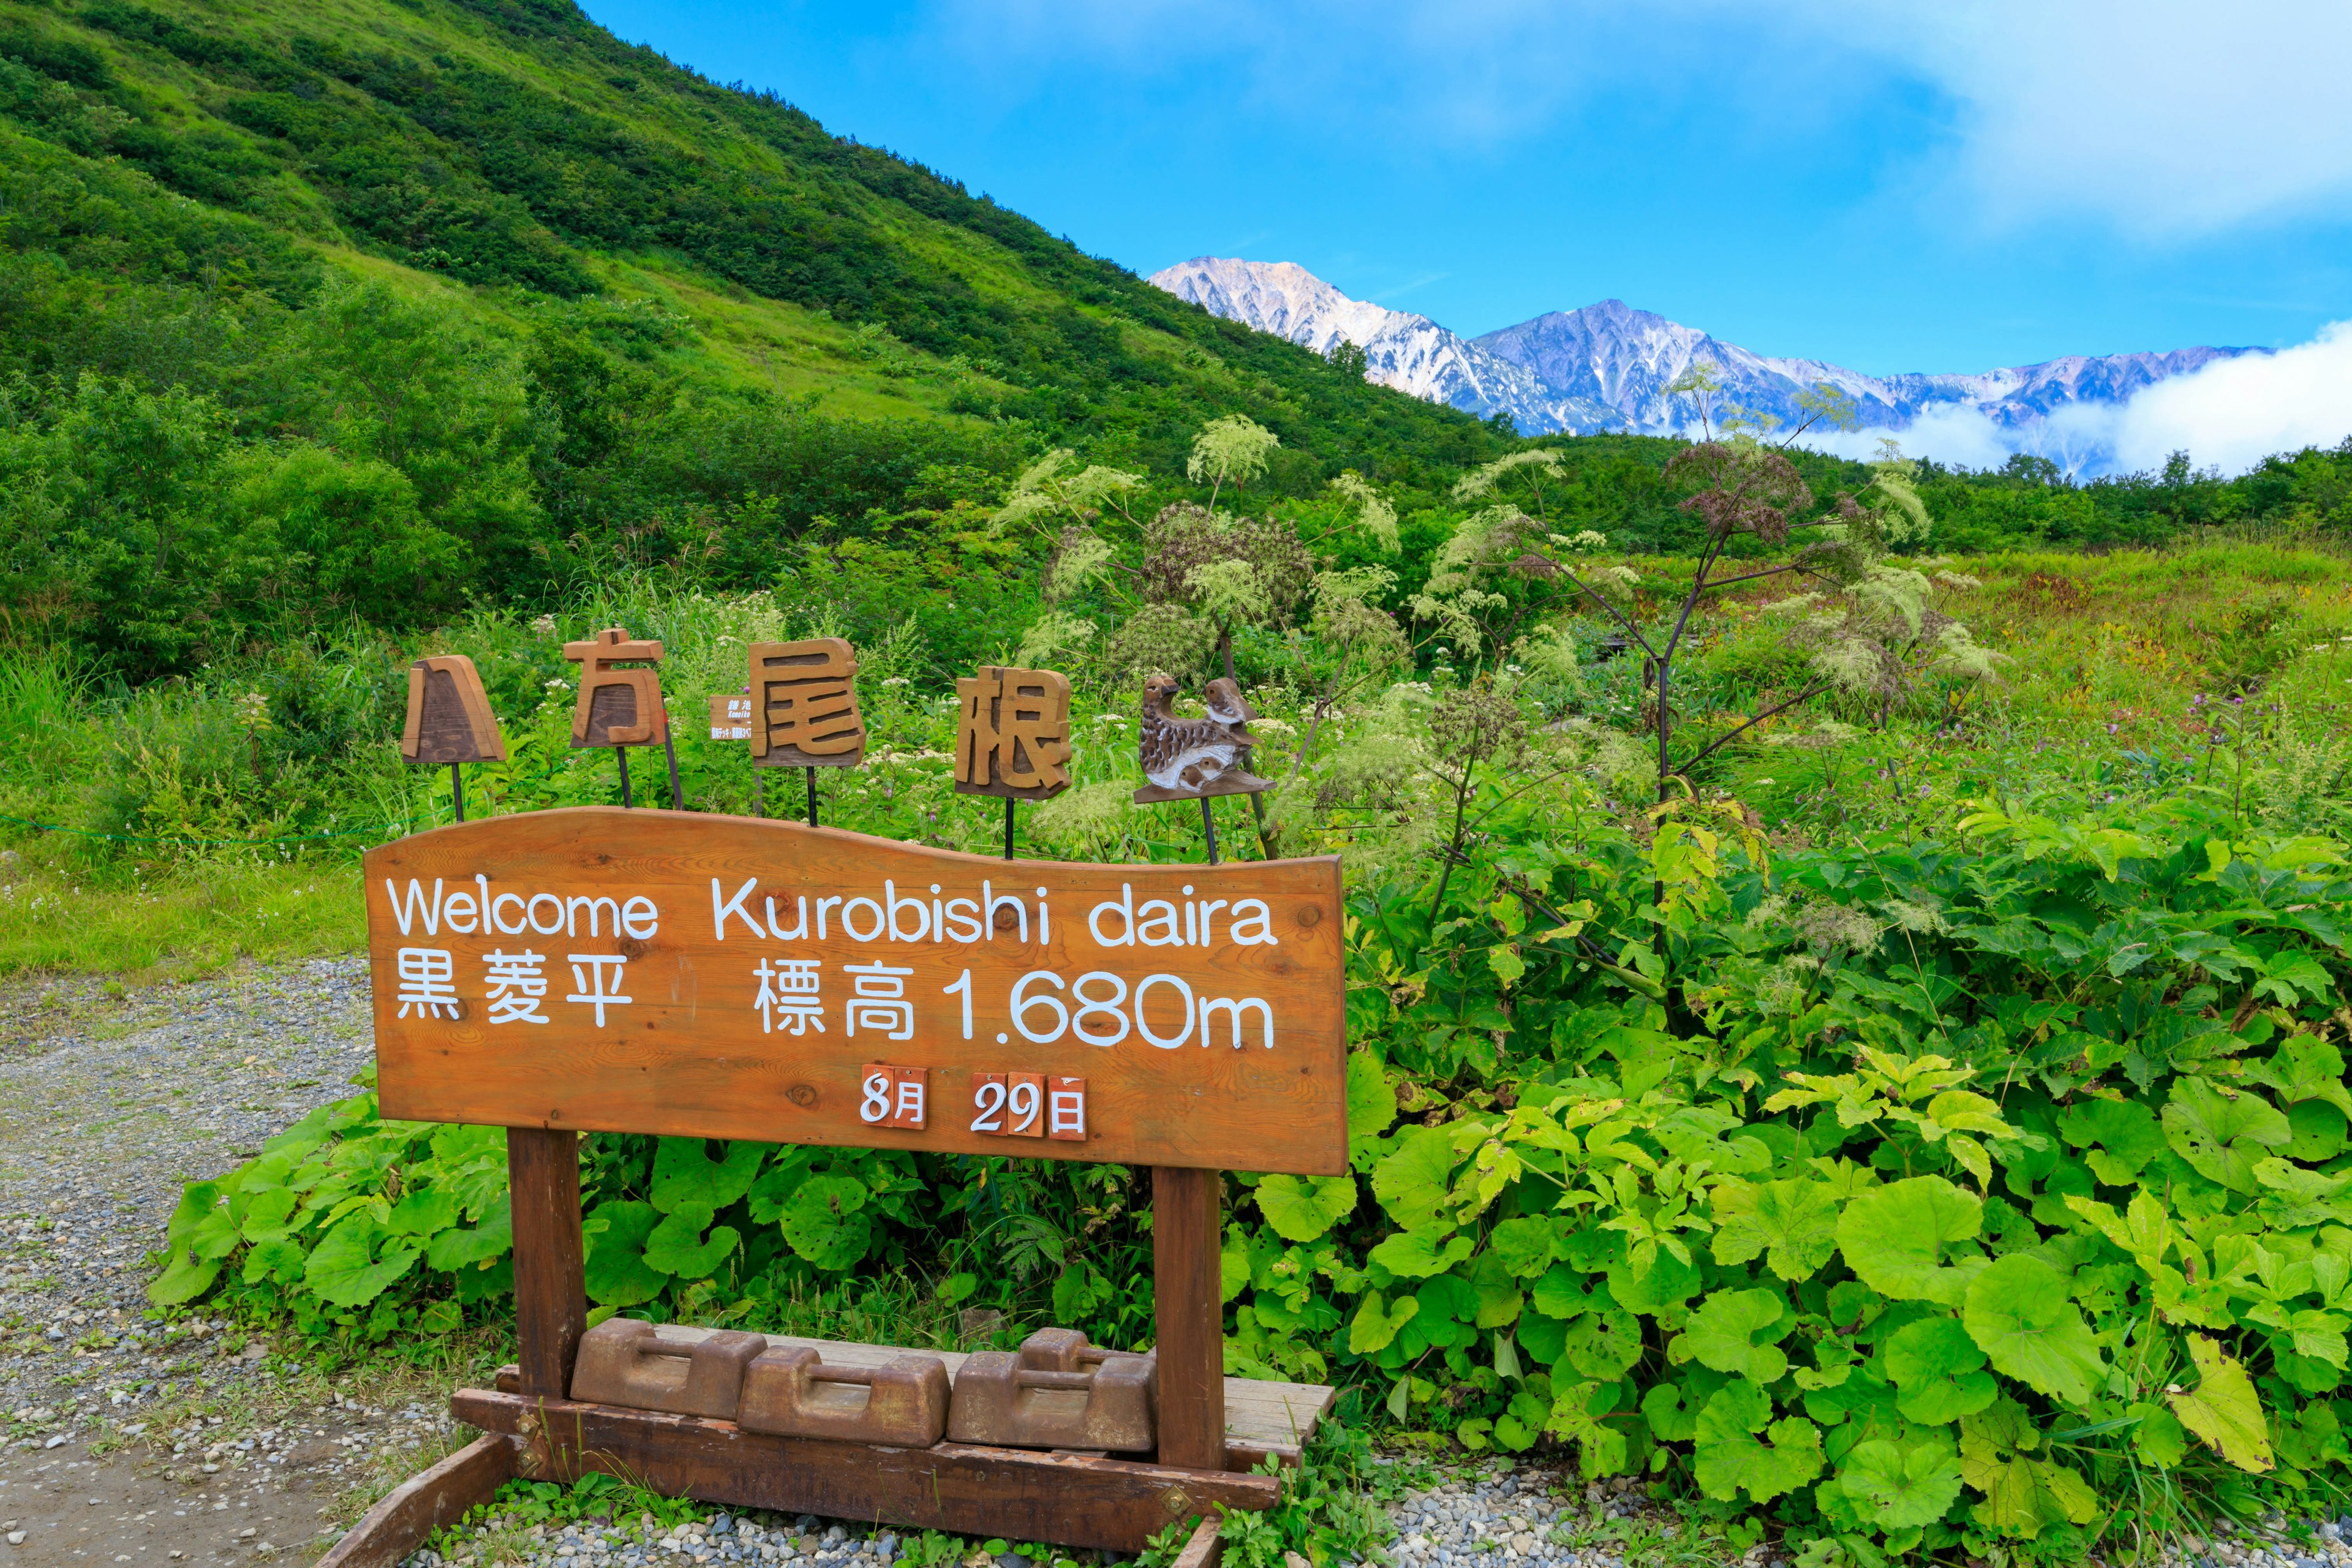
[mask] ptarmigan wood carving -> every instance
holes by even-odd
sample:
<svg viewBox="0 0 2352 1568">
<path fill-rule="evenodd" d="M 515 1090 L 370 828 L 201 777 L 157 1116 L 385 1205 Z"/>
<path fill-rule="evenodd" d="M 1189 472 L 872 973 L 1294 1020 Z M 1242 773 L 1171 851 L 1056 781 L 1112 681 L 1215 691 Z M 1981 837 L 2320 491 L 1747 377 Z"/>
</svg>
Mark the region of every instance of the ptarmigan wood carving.
<svg viewBox="0 0 2352 1568">
<path fill-rule="evenodd" d="M 1223 677 L 1210 682 L 1205 693 L 1208 716 L 1196 721 L 1173 717 L 1168 708 L 1180 688 L 1172 677 L 1154 674 L 1144 689 L 1138 760 L 1149 784 L 1133 795 L 1137 804 L 1263 792 L 1269 782 L 1246 771 L 1254 739 L 1245 727 L 1255 714 L 1232 679 Z"/>
</svg>

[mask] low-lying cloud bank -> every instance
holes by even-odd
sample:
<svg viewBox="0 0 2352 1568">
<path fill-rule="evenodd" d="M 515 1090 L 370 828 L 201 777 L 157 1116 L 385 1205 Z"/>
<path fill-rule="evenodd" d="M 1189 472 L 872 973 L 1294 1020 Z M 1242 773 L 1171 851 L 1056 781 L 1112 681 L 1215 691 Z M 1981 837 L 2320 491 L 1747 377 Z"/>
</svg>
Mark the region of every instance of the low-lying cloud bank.
<svg viewBox="0 0 2352 1568">
<path fill-rule="evenodd" d="M 2160 468 L 2170 452 L 2187 450 L 2197 466 L 2241 473 L 2271 454 L 2339 444 L 2352 435 L 2352 321 L 2328 324 L 2312 342 L 2274 353 L 2219 361 L 2191 374 L 2154 384 L 2120 405 L 2070 405 L 2033 426 L 2003 427 L 1972 410 L 1954 409 L 1927 414 L 1901 431 L 1873 429 L 1839 433 L 1806 444 L 1845 456 L 1866 458 L 1891 434 L 1907 455 L 1974 468 L 1998 468 L 2015 451 L 2044 456 L 2075 477 Z"/>
</svg>

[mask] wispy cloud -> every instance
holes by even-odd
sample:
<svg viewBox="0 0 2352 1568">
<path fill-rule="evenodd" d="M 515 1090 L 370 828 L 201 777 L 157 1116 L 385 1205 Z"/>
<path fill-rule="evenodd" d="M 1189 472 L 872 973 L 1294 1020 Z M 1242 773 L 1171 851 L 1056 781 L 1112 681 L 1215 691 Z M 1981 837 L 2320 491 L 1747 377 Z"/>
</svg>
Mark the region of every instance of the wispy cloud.
<svg viewBox="0 0 2352 1568">
<path fill-rule="evenodd" d="M 2341 81 L 2352 50 L 2352 7 L 2331 0 L 1804 0 L 1763 13 L 1732 0 L 1667 0 L 1632 9 L 1589 0 L 1310 0 L 1277 8 L 1213 0 L 933 0 L 958 47 L 1006 75 L 999 90 L 1015 93 L 1021 74 L 1076 63 L 1127 78 L 1211 87 L 1238 107 L 1293 119 L 1302 135 L 1424 141 L 1455 152 L 1553 151 L 1564 119 L 1604 96 L 1614 105 L 1732 104 L 1764 145 L 1837 113 L 1881 114 L 1884 105 L 1858 88 L 1869 73 L 1927 89 L 1914 162 L 1887 169 L 1889 188 L 1922 204 L 1949 205 L 1955 195 L 1994 224 L 2093 216 L 2137 238 L 2175 239 L 2275 217 L 2352 212 L 2352 98 Z M 1844 129 L 1886 139 L 1884 121 Z"/>
<path fill-rule="evenodd" d="M 2132 233 L 2156 238 L 2203 233 L 2246 221 L 2344 208 L 2352 198 L 2352 97 L 2342 90 L 2346 60 L 2352 59 L 2352 8 L 2326 0 L 1977 0 L 1966 5 L 1891 5 L 1883 0 L 1803 0 L 1794 16 L 1936 85 L 1955 105 L 1951 172 L 1983 209 L 2000 218 L 2098 214 Z"/>
</svg>

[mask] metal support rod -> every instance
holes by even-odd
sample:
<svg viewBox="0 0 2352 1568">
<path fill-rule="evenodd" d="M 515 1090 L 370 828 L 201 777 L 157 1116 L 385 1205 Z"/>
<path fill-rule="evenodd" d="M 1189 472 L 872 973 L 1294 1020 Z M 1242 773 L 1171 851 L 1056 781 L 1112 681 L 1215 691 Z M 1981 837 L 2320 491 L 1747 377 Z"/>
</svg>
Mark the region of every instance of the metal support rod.
<svg viewBox="0 0 2352 1568">
<path fill-rule="evenodd" d="M 1213 866 L 1219 863 L 1215 832 L 1210 797 L 1204 795 L 1199 797 L 1206 842 L 1208 864 Z"/>
<path fill-rule="evenodd" d="M 462 763 L 454 761 L 450 763 L 455 816 L 455 820 L 462 825 L 466 820 L 462 777 Z"/>
<path fill-rule="evenodd" d="M 666 727 L 664 740 L 673 811 L 682 809 L 682 795 L 678 767 L 675 751 L 674 739 Z"/>
<path fill-rule="evenodd" d="M 632 807 L 631 784 L 625 746 L 617 744 L 614 748 L 619 767 L 622 805 L 625 808 Z"/>
<path fill-rule="evenodd" d="M 1015 798 L 1008 795 L 1004 799 L 1004 858 L 1009 861 L 1013 858 L 1014 818 Z"/>
<path fill-rule="evenodd" d="M 807 804 L 807 823 L 812 827 L 819 826 L 816 770 L 813 765 L 805 768 Z"/>
</svg>

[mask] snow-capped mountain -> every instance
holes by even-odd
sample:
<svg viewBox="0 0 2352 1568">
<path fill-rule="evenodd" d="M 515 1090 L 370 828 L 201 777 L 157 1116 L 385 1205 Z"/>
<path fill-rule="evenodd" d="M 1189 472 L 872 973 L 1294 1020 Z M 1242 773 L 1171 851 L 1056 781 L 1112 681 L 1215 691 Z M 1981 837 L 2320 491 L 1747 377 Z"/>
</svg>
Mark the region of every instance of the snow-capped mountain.
<svg viewBox="0 0 2352 1568">
<path fill-rule="evenodd" d="M 1160 271 L 1150 282 L 1219 315 L 1288 339 L 1326 355 L 1342 340 L 1365 350 L 1367 378 L 1418 397 L 1489 415 L 1508 411 L 1519 429 L 1528 432 L 1613 427 L 1620 423 L 1609 406 L 1550 394 L 1528 369 L 1462 338 L 1427 318 L 1352 300 L 1294 263 L 1271 264 L 1202 258 Z"/>
<path fill-rule="evenodd" d="M 1485 416 L 1506 411 L 1525 433 L 1678 432 L 1698 423 L 1690 399 L 1667 397 L 1666 388 L 1696 363 L 1714 364 L 1723 386 L 1717 403 L 1790 420 L 1800 416 L 1799 395 L 1822 383 L 1853 397 L 1864 427 L 1901 430 L 1929 412 L 1972 410 L 2027 447 L 2050 415 L 2073 405 L 2116 405 L 2156 381 L 2189 373 L 2216 360 L 2263 350 L 2202 347 L 2169 352 L 2061 358 L 2045 363 L 1973 374 L 1912 374 L 1876 377 L 1823 362 L 1764 356 L 1614 300 L 1551 314 L 1466 340 L 1427 319 L 1351 300 L 1295 264 L 1201 258 L 1162 270 L 1149 281 L 1206 309 L 1328 353 L 1342 339 L 1365 349 L 1370 380 Z"/>
</svg>

